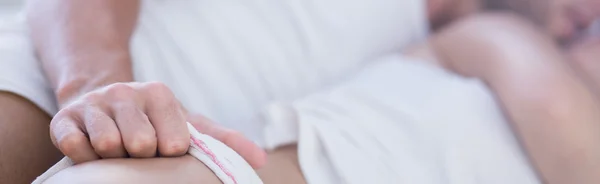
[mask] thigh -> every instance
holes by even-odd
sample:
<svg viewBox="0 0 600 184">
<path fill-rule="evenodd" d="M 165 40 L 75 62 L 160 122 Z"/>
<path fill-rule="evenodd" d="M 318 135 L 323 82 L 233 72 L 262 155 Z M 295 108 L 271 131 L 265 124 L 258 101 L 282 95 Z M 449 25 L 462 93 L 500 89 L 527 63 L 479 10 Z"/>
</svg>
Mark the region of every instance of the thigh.
<svg viewBox="0 0 600 184">
<path fill-rule="evenodd" d="M 9 93 L 0 91 L 0 181 L 8 183 L 27 183 L 33 181 L 33 179 L 47 169 L 60 158 L 60 154 L 51 143 L 48 127 L 51 118 L 44 112 L 32 103 L 22 97 Z"/>
<path fill-rule="evenodd" d="M 170 158 L 134 159 L 114 159 L 95 161 L 71 167 L 60 172 L 45 182 L 47 183 L 115 183 L 193 183 L 216 184 L 222 182 L 205 165 L 193 157 L 187 155 L 182 157 Z M 305 183 L 298 166 L 296 151 L 295 146 L 289 146 L 270 152 L 268 157 L 269 161 L 265 167 L 257 171 L 264 183 L 283 183 L 296 184 Z"/>
</svg>

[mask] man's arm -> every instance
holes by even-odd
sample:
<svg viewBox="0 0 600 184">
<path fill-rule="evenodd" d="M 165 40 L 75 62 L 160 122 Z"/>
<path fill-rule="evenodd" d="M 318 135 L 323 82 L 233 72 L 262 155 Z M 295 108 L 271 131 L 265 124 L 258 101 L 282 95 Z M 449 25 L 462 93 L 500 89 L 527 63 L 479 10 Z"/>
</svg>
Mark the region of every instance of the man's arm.
<svg viewBox="0 0 600 184">
<path fill-rule="evenodd" d="M 129 49 L 129 41 L 135 26 L 140 4 L 140 0 L 31 0 L 28 7 L 28 18 L 32 37 L 45 71 L 55 90 L 60 105 L 64 106 L 70 99 L 105 85 L 118 82 L 129 82 L 133 80 Z"/>
<path fill-rule="evenodd" d="M 50 126 L 51 138 L 60 151 L 78 163 L 104 158 L 120 158 L 125 157 L 144 158 L 157 156 L 180 156 L 186 153 L 189 146 L 189 134 L 186 123 L 188 115 L 170 89 L 162 83 L 151 82 L 133 83 L 131 58 L 129 51 L 130 38 L 135 27 L 140 6 L 140 0 L 33 0 L 29 2 L 28 17 L 32 38 L 43 66 L 54 88 L 61 109 L 53 118 Z M 264 151 L 240 134 L 206 121 L 199 122 L 189 121 L 200 127 L 199 131 L 210 135 L 223 142 L 239 153 L 254 167 L 259 167 L 266 162 Z"/>
<path fill-rule="evenodd" d="M 445 66 L 463 75 L 482 78 L 496 94 L 524 147 L 543 180 L 548 183 L 600 183 L 600 122 L 600 107 L 591 92 L 569 67 L 558 47 L 545 35 L 529 24 L 514 17 L 503 15 L 488 15 L 462 21 L 443 31 L 431 40 L 435 51 Z"/>
</svg>

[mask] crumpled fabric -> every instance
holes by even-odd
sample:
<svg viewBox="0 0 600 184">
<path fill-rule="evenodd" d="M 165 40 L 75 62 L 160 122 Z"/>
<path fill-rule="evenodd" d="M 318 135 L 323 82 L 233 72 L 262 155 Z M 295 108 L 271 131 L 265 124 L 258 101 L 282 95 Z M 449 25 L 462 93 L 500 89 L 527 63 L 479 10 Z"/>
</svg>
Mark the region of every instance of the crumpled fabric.
<svg viewBox="0 0 600 184">
<path fill-rule="evenodd" d="M 291 143 L 298 142 L 299 163 L 308 183 L 321 184 L 407 183 L 424 184 L 535 184 L 540 183 L 525 154 L 521 149 L 492 93 L 480 80 L 456 75 L 432 64 L 399 55 L 391 55 L 377 60 L 345 83 L 338 86 L 290 103 L 275 103 L 265 111 L 265 120 L 268 124 L 265 129 L 266 146 L 272 148 Z"/>
</svg>

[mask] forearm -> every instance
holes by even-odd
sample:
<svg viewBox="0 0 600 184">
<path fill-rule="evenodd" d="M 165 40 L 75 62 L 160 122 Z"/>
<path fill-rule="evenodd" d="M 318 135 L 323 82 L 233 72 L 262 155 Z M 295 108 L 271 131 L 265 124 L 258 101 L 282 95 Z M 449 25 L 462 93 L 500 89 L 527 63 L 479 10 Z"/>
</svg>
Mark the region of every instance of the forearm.
<svg viewBox="0 0 600 184">
<path fill-rule="evenodd" d="M 71 98 L 104 85 L 116 82 L 125 82 L 133 80 L 129 51 L 129 40 L 134 29 L 139 7 L 140 0 L 33 0 L 29 2 L 28 17 L 32 38 L 46 74 L 55 90 L 59 102 L 62 106 Z"/>
<path fill-rule="evenodd" d="M 470 34 L 464 34 L 463 30 L 454 30 L 434 39 L 434 46 L 448 66 L 455 71 L 464 75 L 480 78 L 485 81 L 497 96 L 530 158 L 544 180 L 549 183 L 600 183 L 600 178 L 597 173 L 600 173 L 600 108 L 589 89 L 578 79 L 567 65 L 562 55 L 553 42 L 537 32 L 534 28 L 512 20 L 499 20 L 500 22 L 490 23 L 498 20 L 483 19 L 486 23 L 473 23 L 474 27 L 465 26 L 459 29 L 472 30 Z M 457 48 L 456 43 L 462 43 Z"/>
</svg>

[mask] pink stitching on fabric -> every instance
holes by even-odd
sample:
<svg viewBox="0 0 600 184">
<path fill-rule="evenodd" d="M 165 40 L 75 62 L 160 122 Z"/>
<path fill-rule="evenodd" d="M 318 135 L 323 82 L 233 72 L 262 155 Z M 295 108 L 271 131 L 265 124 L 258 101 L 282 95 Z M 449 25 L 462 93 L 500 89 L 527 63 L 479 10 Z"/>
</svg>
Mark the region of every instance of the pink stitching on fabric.
<svg viewBox="0 0 600 184">
<path fill-rule="evenodd" d="M 202 140 L 195 139 L 194 137 L 191 137 L 192 142 L 197 146 L 210 157 L 213 162 L 231 179 L 236 184 L 237 184 L 237 182 L 235 178 L 231 172 L 226 168 L 224 166 L 216 157 L 216 156 L 206 145 Z"/>
</svg>

